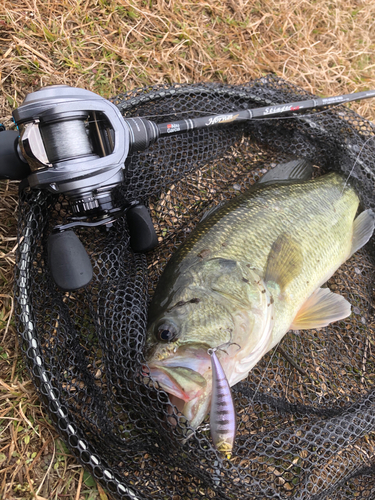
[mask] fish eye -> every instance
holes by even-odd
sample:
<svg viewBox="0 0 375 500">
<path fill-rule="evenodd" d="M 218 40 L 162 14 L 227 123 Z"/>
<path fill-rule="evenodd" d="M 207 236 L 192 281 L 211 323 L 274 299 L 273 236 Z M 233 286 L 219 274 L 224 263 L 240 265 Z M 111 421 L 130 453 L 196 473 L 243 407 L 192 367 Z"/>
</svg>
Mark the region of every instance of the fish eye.
<svg viewBox="0 0 375 500">
<path fill-rule="evenodd" d="M 160 340 L 164 342 L 170 342 L 174 340 L 177 336 L 178 332 L 176 326 L 170 323 L 161 323 L 157 328 L 157 330 L 156 334 L 159 340 Z"/>
</svg>

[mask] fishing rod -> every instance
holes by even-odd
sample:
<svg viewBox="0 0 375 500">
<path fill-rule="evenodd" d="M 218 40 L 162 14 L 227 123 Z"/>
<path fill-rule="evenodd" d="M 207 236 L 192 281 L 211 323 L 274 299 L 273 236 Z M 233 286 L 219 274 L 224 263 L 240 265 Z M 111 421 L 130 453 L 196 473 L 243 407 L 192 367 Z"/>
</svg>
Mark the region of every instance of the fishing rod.
<svg viewBox="0 0 375 500">
<path fill-rule="evenodd" d="M 317 109 L 334 105 L 342 104 L 368 98 L 375 97 L 375 90 L 365 91 L 326 98 L 317 98 L 283 104 L 236 111 L 227 114 L 211 115 L 190 119 L 186 119 L 168 123 L 155 124 L 159 131 L 159 136 L 163 136 L 193 130 L 212 127 L 217 125 L 261 119 L 281 116 L 291 112 L 294 114 L 304 112 L 308 110 Z"/>
<path fill-rule="evenodd" d="M 118 217 L 126 216 L 130 237 L 130 247 L 137 252 L 145 252 L 157 246 L 157 238 L 148 209 L 138 200 L 126 200 L 118 194 L 118 187 L 125 181 L 129 155 L 136 151 L 145 151 L 160 138 L 195 130 L 226 126 L 235 123 L 286 116 L 363 99 L 375 97 L 375 90 L 366 91 L 325 98 L 317 98 L 250 109 L 242 109 L 225 113 L 159 123 L 142 117 L 124 118 L 114 104 L 92 92 L 64 85 L 57 85 L 43 88 L 28 95 L 23 102 L 12 114 L 19 131 L 9 130 L 0 132 L 0 179 L 21 180 L 21 188 L 41 189 L 57 194 L 64 194 L 71 204 L 69 222 L 55 226 L 48 239 L 48 259 L 51 272 L 56 284 L 64 290 L 75 290 L 87 285 L 91 281 L 93 273 L 90 260 L 84 247 L 72 229 L 82 227 L 110 226 Z"/>
</svg>

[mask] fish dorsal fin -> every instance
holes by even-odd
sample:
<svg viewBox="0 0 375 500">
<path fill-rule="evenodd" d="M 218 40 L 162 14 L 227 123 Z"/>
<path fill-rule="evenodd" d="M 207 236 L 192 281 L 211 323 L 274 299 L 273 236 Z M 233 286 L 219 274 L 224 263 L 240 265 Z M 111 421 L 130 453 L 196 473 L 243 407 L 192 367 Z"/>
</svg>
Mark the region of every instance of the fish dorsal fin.
<svg viewBox="0 0 375 500">
<path fill-rule="evenodd" d="M 328 288 L 318 288 L 306 301 L 300 309 L 295 317 L 291 326 L 292 330 L 319 328 L 326 326 L 331 323 L 345 318 L 351 314 L 351 304 L 343 297 L 330 291 Z"/>
<path fill-rule="evenodd" d="M 286 163 L 282 163 L 267 172 L 257 183 L 267 183 L 272 184 L 281 181 L 296 181 L 300 180 L 301 181 L 308 180 L 312 178 L 312 174 L 313 166 L 308 160 L 301 159 L 297 159 Z"/>
<path fill-rule="evenodd" d="M 272 246 L 267 261 L 264 282 L 274 282 L 278 284 L 282 293 L 288 283 L 298 276 L 302 269 L 303 263 L 303 259 L 302 250 L 298 242 L 294 240 L 291 236 L 286 233 L 281 233 Z"/>
<path fill-rule="evenodd" d="M 227 200 L 222 200 L 216 205 L 210 208 L 205 212 L 200 220 L 200 222 L 201 222 L 210 216 L 220 208 L 226 203 L 227 203 Z"/>
<path fill-rule="evenodd" d="M 350 256 L 351 256 L 358 250 L 368 242 L 372 235 L 374 230 L 375 224 L 375 216 L 374 212 L 370 209 L 363 211 L 354 221 L 353 228 L 352 246 Z"/>
<path fill-rule="evenodd" d="M 313 166 L 310 161 L 303 159 L 297 159 L 285 163 L 281 163 L 264 174 L 258 182 L 253 185 L 250 189 L 254 190 L 258 189 L 259 185 L 267 184 L 284 183 L 287 181 L 299 181 L 310 180 L 312 177 Z M 227 200 L 222 200 L 217 205 L 210 208 L 205 212 L 199 222 L 201 222 L 212 215 L 229 201 Z"/>
</svg>

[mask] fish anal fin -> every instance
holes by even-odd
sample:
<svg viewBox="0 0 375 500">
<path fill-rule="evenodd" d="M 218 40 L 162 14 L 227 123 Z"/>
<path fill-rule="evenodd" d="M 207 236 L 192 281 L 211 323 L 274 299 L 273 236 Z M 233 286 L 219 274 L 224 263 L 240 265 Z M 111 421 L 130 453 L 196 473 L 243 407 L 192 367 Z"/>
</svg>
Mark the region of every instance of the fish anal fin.
<svg viewBox="0 0 375 500">
<path fill-rule="evenodd" d="M 335 321 L 341 320 L 349 316 L 351 312 L 351 304 L 343 297 L 330 291 L 328 288 L 319 288 L 307 299 L 296 315 L 290 328 L 293 330 L 320 328 L 324 327 Z"/>
<path fill-rule="evenodd" d="M 272 246 L 267 261 L 264 282 L 276 282 L 280 287 L 280 291 L 283 292 L 288 283 L 298 276 L 302 270 L 303 260 L 302 250 L 298 242 L 286 233 L 281 233 Z"/>
<path fill-rule="evenodd" d="M 353 229 L 352 246 L 350 256 L 351 256 L 358 250 L 368 242 L 372 235 L 374 230 L 375 224 L 375 215 L 371 208 L 362 212 L 354 221 L 353 225 Z"/>
</svg>

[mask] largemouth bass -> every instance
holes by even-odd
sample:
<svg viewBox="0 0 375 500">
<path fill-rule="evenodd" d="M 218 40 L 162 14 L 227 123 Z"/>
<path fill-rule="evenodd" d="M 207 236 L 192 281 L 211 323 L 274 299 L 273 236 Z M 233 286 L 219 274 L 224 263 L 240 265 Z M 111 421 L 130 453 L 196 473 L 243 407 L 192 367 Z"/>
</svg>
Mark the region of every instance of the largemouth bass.
<svg viewBox="0 0 375 500">
<path fill-rule="evenodd" d="M 296 174 L 284 165 L 276 179 L 257 185 L 214 211 L 199 224 L 169 261 L 159 281 L 150 306 L 146 357 L 152 378 L 171 396 L 171 400 L 189 421 L 191 427 L 198 427 L 209 411 L 212 392 L 211 360 L 207 351 L 225 345 L 229 346 L 215 351 L 231 387 L 245 378 L 262 356 L 277 344 L 289 330 L 320 328 L 350 315 L 351 307 L 345 298 L 321 287 L 346 260 L 369 240 L 374 230 L 374 213 L 370 210 L 364 211 L 355 219 L 360 200 L 355 191 L 338 173 L 330 173 L 313 180 L 306 180 L 306 172 Z"/>
</svg>

